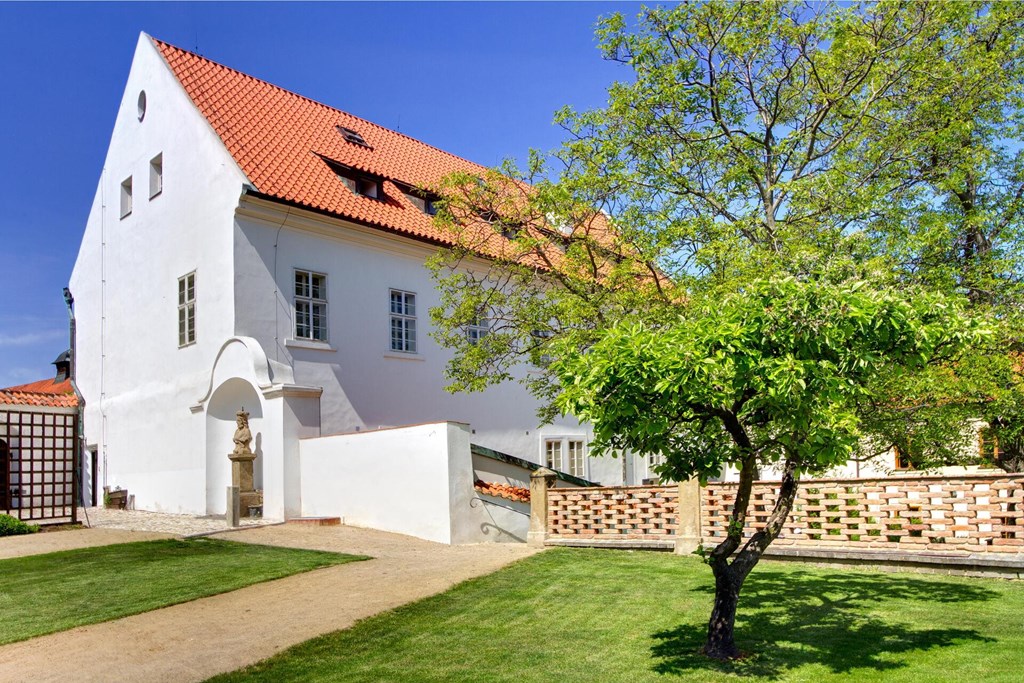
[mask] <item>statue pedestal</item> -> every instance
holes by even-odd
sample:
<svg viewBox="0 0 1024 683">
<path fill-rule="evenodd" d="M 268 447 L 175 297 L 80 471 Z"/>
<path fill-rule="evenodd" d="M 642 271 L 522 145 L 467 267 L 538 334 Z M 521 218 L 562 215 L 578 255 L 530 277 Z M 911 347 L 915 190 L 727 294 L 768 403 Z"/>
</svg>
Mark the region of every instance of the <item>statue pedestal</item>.
<svg viewBox="0 0 1024 683">
<path fill-rule="evenodd" d="M 257 456 L 252 452 L 243 454 L 232 453 L 228 456 L 232 464 L 232 486 L 238 488 L 240 513 L 240 517 L 250 517 L 249 508 L 262 507 L 262 493 L 254 490 L 253 463 Z"/>
</svg>

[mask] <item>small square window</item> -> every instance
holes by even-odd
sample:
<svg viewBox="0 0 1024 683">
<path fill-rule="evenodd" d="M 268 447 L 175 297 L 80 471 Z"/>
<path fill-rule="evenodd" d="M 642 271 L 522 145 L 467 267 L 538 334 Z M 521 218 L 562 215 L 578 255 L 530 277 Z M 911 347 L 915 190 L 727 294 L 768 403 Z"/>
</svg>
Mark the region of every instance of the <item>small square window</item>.
<svg viewBox="0 0 1024 683">
<path fill-rule="evenodd" d="M 897 470 L 904 471 L 914 469 L 913 465 L 909 458 L 897 447 L 894 446 L 893 450 L 894 454 L 895 468 Z"/>
<path fill-rule="evenodd" d="M 130 176 L 120 184 L 120 218 L 124 218 L 132 213 L 132 177 Z"/>
<path fill-rule="evenodd" d="M 536 367 L 545 368 L 551 364 L 553 357 L 544 351 L 548 345 L 548 341 L 555 336 L 554 331 L 549 329 L 539 329 L 531 331 L 531 336 L 534 340 L 534 344 L 531 350 L 530 356 Z"/>
<path fill-rule="evenodd" d="M 162 153 L 152 159 L 150 163 L 150 199 L 154 198 L 162 193 L 162 184 L 163 180 Z"/>
</svg>

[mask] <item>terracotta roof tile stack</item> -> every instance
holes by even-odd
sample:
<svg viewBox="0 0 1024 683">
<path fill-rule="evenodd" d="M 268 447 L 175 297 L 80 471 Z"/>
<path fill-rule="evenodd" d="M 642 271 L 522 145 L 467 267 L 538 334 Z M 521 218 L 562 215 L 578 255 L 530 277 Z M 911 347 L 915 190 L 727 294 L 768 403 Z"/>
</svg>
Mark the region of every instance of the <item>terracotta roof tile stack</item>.
<svg viewBox="0 0 1024 683">
<path fill-rule="evenodd" d="M 78 405 L 70 380 L 57 382 L 52 379 L 48 379 L 26 384 L 0 389 L 0 405 L 26 405 L 40 407 L 74 407 Z"/>
<path fill-rule="evenodd" d="M 530 503 L 530 490 L 527 488 L 492 482 L 484 482 L 481 480 L 476 480 L 474 484 L 475 490 L 482 494 L 503 498 L 517 502 Z"/>
</svg>

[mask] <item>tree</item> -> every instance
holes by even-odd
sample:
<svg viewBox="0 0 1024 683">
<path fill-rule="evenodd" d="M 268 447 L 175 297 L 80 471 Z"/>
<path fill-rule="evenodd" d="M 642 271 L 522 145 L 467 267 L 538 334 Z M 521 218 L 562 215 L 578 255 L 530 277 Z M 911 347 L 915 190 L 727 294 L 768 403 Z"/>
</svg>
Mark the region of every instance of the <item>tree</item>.
<svg viewBox="0 0 1024 683">
<path fill-rule="evenodd" d="M 863 281 L 838 285 L 789 278 L 758 282 L 715 303 L 684 312 L 674 321 L 659 326 L 630 322 L 615 323 L 584 354 L 565 353 L 553 366 L 563 385 L 559 406 L 594 425 L 594 448 L 600 451 L 622 449 L 666 455 L 665 475 L 681 481 L 697 475 L 703 481 L 732 464 L 741 474 L 727 535 L 707 556 L 717 584 L 705 653 L 714 658 L 737 657 L 733 628 L 741 585 L 766 548 L 778 536 L 789 516 L 801 473 L 816 473 L 845 462 L 871 434 L 863 431 L 862 407 L 876 399 L 879 390 L 931 363 L 952 359 L 983 334 L 956 304 L 939 295 L 916 295 L 876 290 Z M 759 465 L 776 465 L 782 473 L 778 502 L 766 524 L 744 540 L 747 505 Z"/>
<path fill-rule="evenodd" d="M 535 153 L 524 173 L 509 165 L 481 176 L 455 175 L 436 188 L 446 199 L 439 219 L 460 245 L 434 260 L 443 305 L 432 313 L 441 341 L 456 350 L 449 371 L 453 389 L 479 389 L 492 382 L 523 379 L 551 412 L 571 408 L 605 432 L 603 420 L 625 430 L 624 414 L 636 410 L 635 431 L 620 434 L 621 444 L 664 448 L 666 471 L 676 477 L 707 476 L 728 457 L 740 465 L 741 492 L 762 464 L 780 463 L 794 490 L 799 473 L 819 471 L 841 455 L 858 457 L 895 444 L 922 464 L 958 458 L 965 420 L 997 405 L 1008 415 L 1021 406 L 1020 364 L 995 361 L 1020 346 L 1020 159 L 1011 142 L 1020 138 L 1024 5 L 878 2 L 861 5 L 710 2 L 643 11 L 633 24 L 617 14 L 602 20 L 597 31 L 604 57 L 624 64 L 628 76 L 610 87 L 607 107 L 583 113 L 567 108 L 556 116 L 569 138 L 548 160 Z M 664 351 L 662 370 L 683 372 L 697 361 L 665 346 L 657 338 L 706 354 L 694 368 L 731 377 L 752 396 L 701 418 L 680 409 L 686 396 L 651 373 L 635 373 L 649 384 L 604 395 L 605 406 L 586 402 L 607 378 L 587 363 L 628 361 L 611 346 L 631 347 L 633 334 Z M 717 606 L 706 651 L 714 657 L 732 657 L 730 598 L 774 534 L 761 528 L 756 545 L 740 547 L 748 499 L 740 494 L 733 505 L 729 538 L 712 552 Z M 852 347 L 847 351 L 813 344 L 793 319 L 757 318 L 754 301 L 780 311 L 804 310 L 820 327 Z M 782 324 L 779 347 L 731 346 L 723 331 L 748 339 L 739 321 L 749 321 L 754 338 Z M 874 335 L 939 334 L 939 319 L 925 317 L 921 301 L 942 304 L 949 336 L 915 340 Z M 799 372 L 828 384 L 827 401 L 812 400 Z M 800 405 L 801 432 L 779 412 L 782 396 Z M 489 319 L 492 333 L 482 339 L 466 337 L 467 325 Z M 812 296 L 814 288 L 846 298 L 847 311 Z M 674 409 L 657 419 L 637 407 L 659 401 Z M 783 495 L 771 519 L 781 526 L 790 511 Z M 777 369 L 776 374 L 751 375 L 737 365 Z M 848 317 L 855 308 L 873 322 L 865 327 Z M 523 358 L 548 372 L 522 373 Z M 972 338 L 971 357 L 954 353 Z M 694 393 L 694 404 L 708 408 L 707 396 Z M 862 329 L 864 339 L 843 336 L 848 329 Z"/>
</svg>

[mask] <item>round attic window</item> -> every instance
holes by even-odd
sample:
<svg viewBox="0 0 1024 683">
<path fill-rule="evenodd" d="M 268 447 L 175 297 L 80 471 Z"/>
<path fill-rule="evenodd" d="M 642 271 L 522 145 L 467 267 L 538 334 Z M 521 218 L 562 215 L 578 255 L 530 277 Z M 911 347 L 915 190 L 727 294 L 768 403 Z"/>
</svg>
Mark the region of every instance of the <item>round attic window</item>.
<svg viewBox="0 0 1024 683">
<path fill-rule="evenodd" d="M 145 91 L 144 90 L 139 93 L 137 105 L 138 107 L 138 119 L 140 122 L 143 120 L 146 113 L 147 100 Z"/>
</svg>

